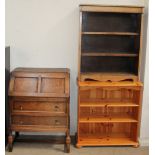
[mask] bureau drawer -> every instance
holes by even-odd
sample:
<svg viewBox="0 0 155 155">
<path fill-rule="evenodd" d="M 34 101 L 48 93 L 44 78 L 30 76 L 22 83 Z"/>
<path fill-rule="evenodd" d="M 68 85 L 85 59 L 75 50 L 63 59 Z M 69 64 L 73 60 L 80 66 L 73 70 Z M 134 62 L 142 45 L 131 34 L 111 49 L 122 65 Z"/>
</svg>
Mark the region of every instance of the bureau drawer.
<svg viewBox="0 0 155 155">
<path fill-rule="evenodd" d="M 59 127 L 63 127 L 67 126 L 67 117 L 49 117 L 33 116 L 12 116 L 12 122 L 11 120 L 12 125 L 22 125 L 20 126 L 24 125 L 23 126 L 27 125 L 38 126 L 36 125 L 41 126 L 48 126 Z"/>
<path fill-rule="evenodd" d="M 43 101 L 13 101 L 12 104 L 12 113 L 21 112 L 46 112 L 57 113 L 55 114 L 59 113 L 64 114 L 67 112 L 67 107 L 65 102 L 53 102 L 47 101 L 49 102 Z"/>
</svg>

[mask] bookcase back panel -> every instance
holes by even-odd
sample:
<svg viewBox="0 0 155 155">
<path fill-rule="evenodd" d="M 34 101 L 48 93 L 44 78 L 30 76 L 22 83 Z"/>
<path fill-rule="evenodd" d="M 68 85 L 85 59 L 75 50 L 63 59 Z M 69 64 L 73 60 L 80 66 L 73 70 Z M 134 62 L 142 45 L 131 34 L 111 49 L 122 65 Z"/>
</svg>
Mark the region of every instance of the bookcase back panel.
<svg viewBox="0 0 155 155">
<path fill-rule="evenodd" d="M 82 57 L 81 60 L 81 73 L 88 72 L 102 72 L 111 73 L 113 72 L 118 73 L 116 72 L 123 73 L 131 73 L 137 75 L 138 73 L 138 58 L 136 57 Z"/>
<path fill-rule="evenodd" d="M 92 139 L 103 138 L 107 138 L 105 137 L 114 138 L 131 138 L 133 141 L 135 138 L 136 133 L 135 131 L 137 124 L 135 123 L 80 123 L 80 125 L 79 132 L 81 136 L 79 137 L 84 138 Z"/>
<path fill-rule="evenodd" d="M 80 95 L 80 102 L 84 102 L 89 104 L 90 103 L 96 102 L 101 104 L 105 103 L 107 104 L 113 102 L 111 103 L 115 103 L 119 102 L 123 104 L 128 103 L 126 102 L 131 102 L 136 104 L 140 102 L 139 101 L 140 92 L 136 90 L 131 89 L 127 89 L 121 88 L 122 89 L 116 88 L 111 89 L 99 88 L 91 88 L 82 90 L 79 91 Z"/>
<path fill-rule="evenodd" d="M 121 36 L 111 35 L 113 36 L 105 35 L 83 35 L 82 38 L 81 47 L 82 53 L 87 52 L 97 52 L 104 53 L 102 52 L 111 53 L 139 53 L 139 36 Z"/>
<path fill-rule="evenodd" d="M 103 32 L 101 31 L 108 32 L 139 32 L 140 30 L 141 14 L 121 13 L 105 13 L 100 12 L 96 13 L 92 12 L 83 12 L 82 17 L 82 31 L 91 32 L 91 31 L 98 32 Z"/>
<path fill-rule="evenodd" d="M 80 110 L 80 115 L 81 119 L 82 117 L 86 118 L 84 117 L 91 118 L 95 117 L 104 118 L 109 118 L 107 119 L 113 118 L 111 119 L 116 118 L 126 118 L 124 117 L 131 118 L 137 120 L 138 116 L 137 113 L 138 115 L 138 108 L 136 107 L 114 107 L 106 106 L 108 107 L 104 106 L 106 107 L 81 107 Z"/>
</svg>

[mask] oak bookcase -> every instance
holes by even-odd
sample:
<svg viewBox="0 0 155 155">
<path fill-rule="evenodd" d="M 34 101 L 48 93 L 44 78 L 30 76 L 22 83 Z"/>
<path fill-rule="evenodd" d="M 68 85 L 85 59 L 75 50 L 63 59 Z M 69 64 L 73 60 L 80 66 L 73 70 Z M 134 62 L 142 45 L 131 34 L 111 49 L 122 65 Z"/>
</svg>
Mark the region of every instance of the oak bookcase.
<svg viewBox="0 0 155 155">
<path fill-rule="evenodd" d="M 79 48 L 78 85 L 78 116 L 77 147 L 86 146 L 130 145 L 135 147 L 139 146 L 138 137 L 139 139 L 139 131 L 141 114 L 142 86 L 143 86 L 139 79 L 140 69 L 140 59 L 142 44 L 142 35 L 143 7 L 129 6 L 109 6 L 87 5 L 80 5 L 80 27 Z"/>
</svg>

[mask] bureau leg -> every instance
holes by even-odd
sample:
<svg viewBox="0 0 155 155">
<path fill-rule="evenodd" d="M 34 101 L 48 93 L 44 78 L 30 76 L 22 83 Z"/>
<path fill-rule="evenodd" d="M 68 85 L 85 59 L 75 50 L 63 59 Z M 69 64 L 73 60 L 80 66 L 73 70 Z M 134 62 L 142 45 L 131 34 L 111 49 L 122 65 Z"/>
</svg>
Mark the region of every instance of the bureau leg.
<svg viewBox="0 0 155 155">
<path fill-rule="evenodd" d="M 70 145 L 71 141 L 70 136 L 68 131 L 66 134 L 66 138 L 65 151 L 66 153 L 70 153 Z"/>
<path fill-rule="evenodd" d="M 13 146 L 13 137 L 12 132 L 10 132 L 8 138 L 8 151 L 11 152 L 12 152 Z"/>
<path fill-rule="evenodd" d="M 19 132 L 15 132 L 15 137 L 19 137 Z"/>
</svg>

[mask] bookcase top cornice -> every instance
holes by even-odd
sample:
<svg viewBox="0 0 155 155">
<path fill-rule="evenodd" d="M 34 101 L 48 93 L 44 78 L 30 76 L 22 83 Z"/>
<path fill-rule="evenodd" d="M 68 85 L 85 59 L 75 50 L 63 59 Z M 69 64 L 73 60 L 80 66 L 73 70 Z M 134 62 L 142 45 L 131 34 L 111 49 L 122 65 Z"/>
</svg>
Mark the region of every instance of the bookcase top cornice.
<svg viewBox="0 0 155 155">
<path fill-rule="evenodd" d="M 81 5 L 80 6 L 80 11 L 85 12 L 109 12 L 124 13 L 143 13 L 144 11 L 144 6 L 135 6 L 127 5 L 129 6 L 125 5 L 99 5 L 87 4 L 83 4 Z"/>
</svg>

